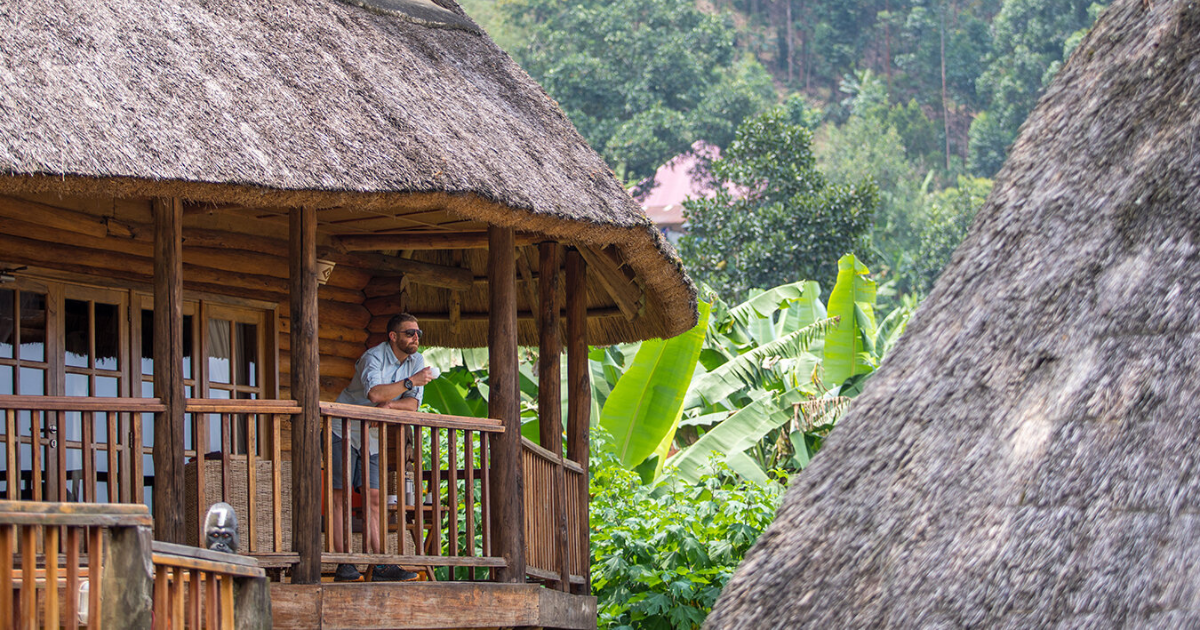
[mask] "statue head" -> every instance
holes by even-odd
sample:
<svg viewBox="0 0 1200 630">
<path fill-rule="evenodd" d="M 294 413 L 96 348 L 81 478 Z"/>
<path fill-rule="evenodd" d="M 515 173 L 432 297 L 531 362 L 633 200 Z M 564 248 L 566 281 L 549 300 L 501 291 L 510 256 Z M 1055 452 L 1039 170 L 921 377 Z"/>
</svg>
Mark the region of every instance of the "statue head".
<svg viewBox="0 0 1200 630">
<path fill-rule="evenodd" d="M 237 529 L 237 518 L 233 507 L 227 503 L 219 502 L 210 507 L 205 518 L 205 526 L 206 548 L 210 550 L 236 554 L 239 544 L 239 539 Z"/>
</svg>

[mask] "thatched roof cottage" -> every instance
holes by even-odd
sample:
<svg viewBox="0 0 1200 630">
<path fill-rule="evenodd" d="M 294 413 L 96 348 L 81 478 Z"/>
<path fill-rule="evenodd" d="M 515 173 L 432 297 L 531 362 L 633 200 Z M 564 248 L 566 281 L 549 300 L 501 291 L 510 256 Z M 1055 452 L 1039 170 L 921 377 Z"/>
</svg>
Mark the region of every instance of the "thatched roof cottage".
<svg viewBox="0 0 1200 630">
<path fill-rule="evenodd" d="M 1190 2 L 1119 0 L 1110 7 L 1056 78 L 1024 127 L 975 224 L 896 348 L 809 469 L 794 482 L 775 521 L 748 555 L 714 609 L 706 628 L 887 627 L 1187 627 L 1200 623 L 1200 406 L 1200 317 L 1200 231 L 1200 5 Z"/>
<path fill-rule="evenodd" d="M 275 602 L 278 625 L 334 623 L 424 627 L 453 620 L 458 626 L 594 626 L 594 600 L 587 596 L 587 345 L 670 336 L 695 325 L 695 290 L 674 252 L 551 99 L 450 0 L 349 0 L 36 2 L 0 5 L 0 409 L 10 410 L 0 436 L 6 447 L 0 496 L 20 501 L 152 502 L 156 536 L 172 543 L 195 541 L 205 507 L 216 500 L 241 500 L 248 554 L 279 573 L 282 588 L 317 581 L 335 562 L 397 562 L 434 576 L 548 584 L 517 604 L 475 584 L 472 605 L 445 605 L 444 589 L 364 608 L 384 591 L 337 597 L 309 589 Z M 387 319 L 403 310 L 418 316 L 427 346 L 490 347 L 490 418 L 455 418 L 340 408 L 330 402 L 347 383 L 363 350 L 384 338 Z M 396 494 L 386 552 L 331 552 L 328 469 L 329 426 L 344 419 L 381 427 L 390 494 Z M 517 343 L 542 347 L 542 444 L 519 441 Z M 567 458 L 562 456 L 558 357 L 563 346 L 568 356 Z M 417 501 L 398 489 L 397 474 L 404 465 L 417 482 Z M 483 493 L 483 523 L 456 494 Z"/>
</svg>

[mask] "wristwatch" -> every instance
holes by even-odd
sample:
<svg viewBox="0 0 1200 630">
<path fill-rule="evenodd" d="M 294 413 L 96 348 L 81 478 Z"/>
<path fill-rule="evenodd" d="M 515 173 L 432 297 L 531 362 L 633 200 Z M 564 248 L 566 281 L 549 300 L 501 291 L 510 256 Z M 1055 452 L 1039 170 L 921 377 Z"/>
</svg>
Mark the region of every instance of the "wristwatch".
<svg viewBox="0 0 1200 630">
<path fill-rule="evenodd" d="M 411 379 L 412 378 L 405 378 L 403 382 L 407 390 L 411 391 L 415 387 Z"/>
</svg>

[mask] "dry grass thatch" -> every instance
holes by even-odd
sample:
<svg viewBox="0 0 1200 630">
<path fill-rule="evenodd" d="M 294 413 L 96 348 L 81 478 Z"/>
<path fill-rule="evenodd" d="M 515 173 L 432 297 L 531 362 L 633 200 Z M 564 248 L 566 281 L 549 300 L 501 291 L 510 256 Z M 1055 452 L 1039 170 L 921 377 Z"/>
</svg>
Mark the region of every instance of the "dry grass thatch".
<svg viewBox="0 0 1200 630">
<path fill-rule="evenodd" d="M 450 0 L 372 0 L 284 0 L 265 2 L 202 0 L 163 3 L 117 0 L 94 2 L 33 0 L 0 4 L 0 193 L 134 197 L 175 196 L 195 202 L 278 208 L 301 205 L 386 212 L 441 199 L 444 210 L 470 221 L 507 225 L 572 244 L 613 245 L 645 289 L 654 317 L 601 325 L 598 343 L 677 334 L 695 323 L 695 290 L 674 252 L 550 98 Z"/>
<path fill-rule="evenodd" d="M 1196 2 L 1118 0 L 1079 47 L 1026 123 L 975 225 L 898 346 L 809 469 L 796 479 L 774 523 L 751 551 L 717 604 L 706 628 L 889 627 L 1192 627 L 1200 624 L 1200 369 L 1200 9 Z"/>
</svg>

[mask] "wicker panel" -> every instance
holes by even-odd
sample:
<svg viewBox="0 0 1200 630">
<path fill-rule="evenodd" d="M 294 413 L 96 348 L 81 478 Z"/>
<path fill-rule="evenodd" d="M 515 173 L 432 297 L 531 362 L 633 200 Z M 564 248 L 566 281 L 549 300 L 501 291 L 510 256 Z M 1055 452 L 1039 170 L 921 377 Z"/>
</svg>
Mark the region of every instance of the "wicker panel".
<svg viewBox="0 0 1200 630">
<path fill-rule="evenodd" d="M 230 485 L 230 496 L 222 497 L 222 462 L 218 460 L 205 460 L 205 493 L 207 506 L 223 500 L 233 507 L 238 517 L 238 531 L 241 542 L 240 553 L 251 553 L 249 544 L 247 460 L 245 456 L 232 456 L 229 463 Z M 273 462 L 266 460 L 256 460 L 256 529 L 255 552 L 264 553 L 275 552 L 274 535 L 272 477 Z M 187 525 L 187 544 L 197 545 L 198 529 L 196 525 L 204 515 L 197 514 L 196 485 L 196 460 L 185 465 L 185 521 Z M 279 551 L 285 552 L 291 551 L 291 487 L 292 483 L 291 462 L 284 460 L 281 469 L 281 512 L 282 544 Z"/>
</svg>

